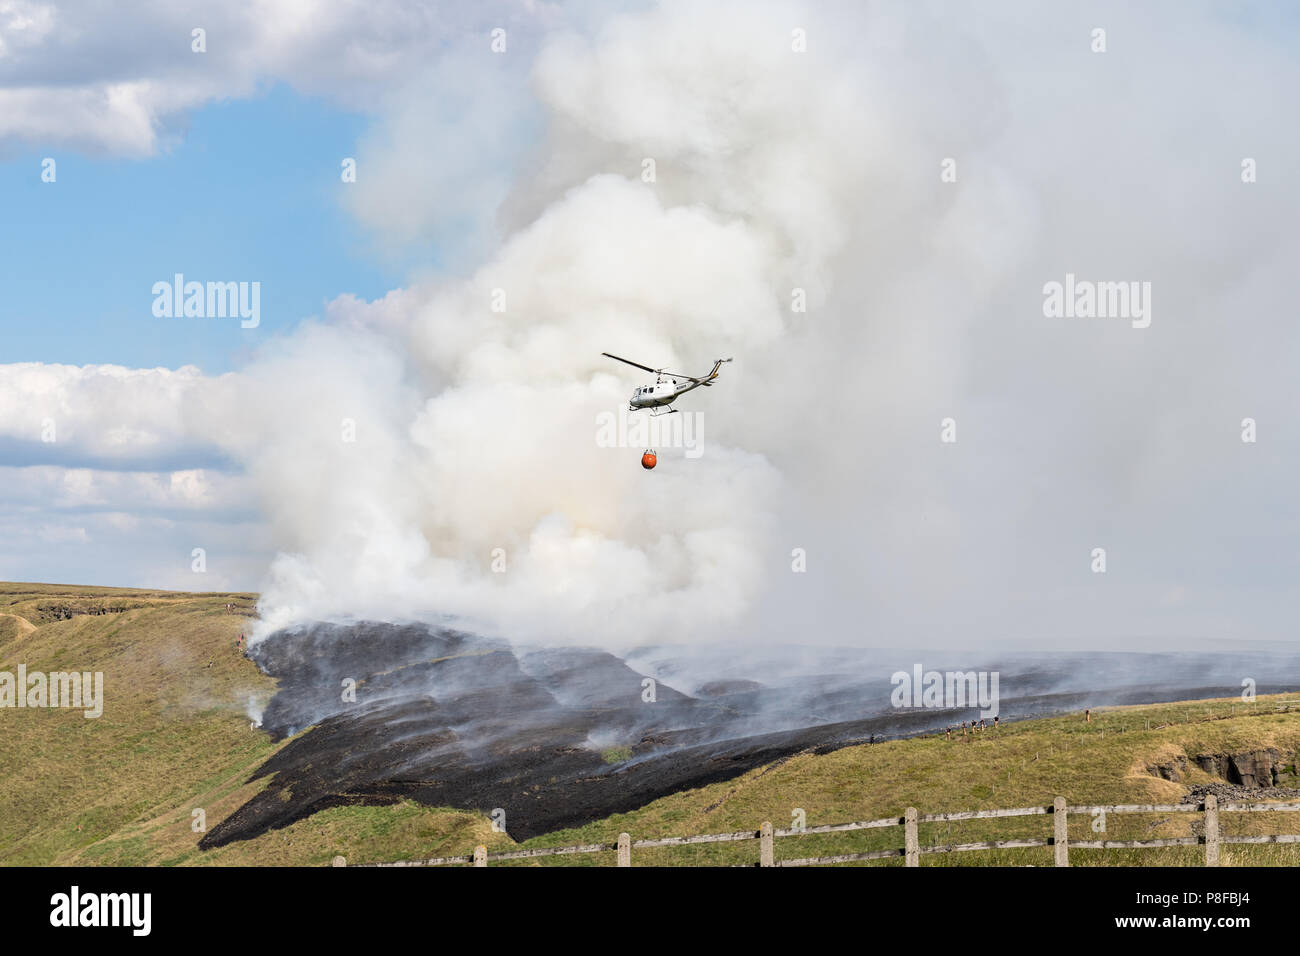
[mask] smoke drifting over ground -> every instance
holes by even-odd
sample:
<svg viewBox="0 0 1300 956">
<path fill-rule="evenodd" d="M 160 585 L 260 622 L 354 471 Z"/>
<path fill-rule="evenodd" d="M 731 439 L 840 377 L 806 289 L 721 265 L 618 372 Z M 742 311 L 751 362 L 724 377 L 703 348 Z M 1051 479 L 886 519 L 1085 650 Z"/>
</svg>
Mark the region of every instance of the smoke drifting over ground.
<svg viewBox="0 0 1300 956">
<path fill-rule="evenodd" d="M 663 795 L 724 780 L 799 752 L 823 752 L 890 736 L 915 734 L 994 715 L 975 706 L 919 706 L 894 707 L 895 671 L 911 675 L 918 651 L 773 647 L 751 660 L 710 647 L 646 646 L 625 658 L 592 648 L 512 646 L 454 628 L 372 623 L 307 625 L 276 632 L 252 650 L 253 658 L 281 683 L 261 718 L 274 739 L 300 733 L 255 773 L 271 777 L 268 786 L 202 838 L 206 848 L 256 836 L 332 806 L 413 801 L 489 813 L 504 809 L 506 831 L 516 840 L 630 811 Z M 968 655 L 932 650 L 921 656 L 927 670 L 987 669 L 1000 673 L 994 710 L 1002 721 L 1097 706 L 1230 695 L 1240 689 L 1240 674 L 1259 674 L 1259 694 L 1300 687 L 1300 664 L 1277 654 L 1213 655 L 1048 654 L 971 661 Z"/>
</svg>

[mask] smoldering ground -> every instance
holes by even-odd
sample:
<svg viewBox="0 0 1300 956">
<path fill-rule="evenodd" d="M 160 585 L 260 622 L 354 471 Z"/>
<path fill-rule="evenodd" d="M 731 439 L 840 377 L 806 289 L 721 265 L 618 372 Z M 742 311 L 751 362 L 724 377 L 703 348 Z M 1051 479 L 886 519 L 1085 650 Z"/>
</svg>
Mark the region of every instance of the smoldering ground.
<svg viewBox="0 0 1300 956">
<path fill-rule="evenodd" d="M 483 637 L 449 625 L 366 623 L 301 625 L 274 633 L 250 651 L 255 661 L 281 683 L 262 716 L 262 729 L 276 739 L 302 733 L 256 771 L 252 779 L 270 776 L 269 786 L 206 834 L 199 845 L 209 848 L 253 837 L 335 805 L 413 802 L 483 812 L 505 809 L 507 833 L 519 840 L 635 809 L 661 796 L 731 778 L 787 755 L 927 732 L 979 717 L 979 708 L 893 708 L 891 675 L 922 660 L 928 669 L 998 671 L 1002 720 L 1098 706 L 1231 695 L 1240 691 L 1243 675 L 1257 679 L 1259 694 L 1300 688 L 1300 662 L 1294 654 L 1045 654 L 979 659 L 954 651 L 770 648 L 748 655 L 735 646 L 641 647 L 623 657 L 591 647 L 526 647 Z M 344 690 L 355 682 L 354 701 Z"/>
</svg>

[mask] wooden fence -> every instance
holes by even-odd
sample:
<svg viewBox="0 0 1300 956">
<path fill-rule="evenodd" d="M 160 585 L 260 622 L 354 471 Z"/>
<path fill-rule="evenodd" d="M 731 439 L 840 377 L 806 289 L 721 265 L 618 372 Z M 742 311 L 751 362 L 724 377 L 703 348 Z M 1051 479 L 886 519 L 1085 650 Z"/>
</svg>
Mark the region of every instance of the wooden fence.
<svg viewBox="0 0 1300 956">
<path fill-rule="evenodd" d="M 1275 812 L 1300 811 L 1300 803 L 1230 803 L 1220 806 L 1215 795 L 1207 795 L 1201 804 L 1078 806 L 1067 807 L 1064 797 L 1057 797 L 1051 806 L 918 815 L 917 809 L 909 807 L 901 817 L 775 830 L 766 820 L 758 830 L 680 837 L 666 837 L 632 841 L 628 833 L 620 834 L 617 842 L 541 848 L 490 853 L 480 844 L 472 854 L 410 861 L 367 863 L 360 866 L 424 866 L 457 865 L 487 866 L 489 862 L 616 851 L 617 867 L 631 866 L 632 850 L 687 845 L 758 840 L 760 867 L 788 867 L 822 865 L 904 857 L 906 867 L 918 866 L 922 854 L 1053 846 L 1055 866 L 1068 866 L 1070 846 L 1079 849 L 1137 849 L 1205 845 L 1205 866 L 1217 866 L 1221 844 L 1269 844 L 1300 843 L 1300 834 L 1249 836 L 1222 836 L 1219 827 L 1219 812 Z M 1203 836 L 1125 841 L 1096 840 L 1068 840 L 1068 814 L 1161 813 L 1203 813 Z M 1053 835 L 1049 838 L 997 840 L 948 845 L 920 846 L 917 825 L 928 823 L 1029 816 L 1053 815 Z M 774 860 L 774 840 L 780 838 L 900 826 L 904 829 L 904 847 L 835 856 Z M 333 866 L 348 866 L 345 857 L 336 856 Z"/>
</svg>

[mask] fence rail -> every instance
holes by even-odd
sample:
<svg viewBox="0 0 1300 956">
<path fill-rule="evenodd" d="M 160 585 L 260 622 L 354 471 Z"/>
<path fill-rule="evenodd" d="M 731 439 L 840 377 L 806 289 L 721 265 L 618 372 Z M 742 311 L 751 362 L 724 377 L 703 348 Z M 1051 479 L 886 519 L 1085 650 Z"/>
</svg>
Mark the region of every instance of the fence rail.
<svg viewBox="0 0 1300 956">
<path fill-rule="evenodd" d="M 1070 846 L 1079 849 L 1137 849 L 1205 845 L 1205 866 L 1217 866 L 1220 844 L 1300 844 L 1300 834 L 1249 836 L 1221 836 L 1219 829 L 1219 812 L 1300 812 L 1300 803 L 1227 803 L 1220 806 L 1212 793 L 1199 804 L 1107 805 L 1068 805 L 1063 797 L 1057 797 L 1052 805 L 1031 807 L 918 815 L 916 808 L 908 808 L 903 816 L 778 830 L 765 820 L 757 830 L 675 837 L 662 837 L 632 841 L 628 833 L 620 834 L 617 842 L 540 848 L 489 853 L 482 844 L 472 854 L 418 860 L 353 864 L 368 867 L 466 865 L 487 866 L 490 861 L 504 861 L 564 855 L 616 852 L 618 867 L 631 866 L 631 850 L 700 844 L 758 840 L 760 845 L 758 867 L 798 867 L 904 857 L 906 867 L 919 866 L 919 855 L 1053 846 L 1055 866 L 1068 866 Z M 1203 813 L 1203 836 L 1146 840 L 1068 840 L 1068 814 L 1170 813 Z M 921 847 L 918 836 L 918 824 L 1030 816 L 1053 815 L 1053 836 L 1041 839 L 1010 839 Z M 876 851 L 775 861 L 774 839 L 899 826 L 904 828 L 904 847 Z M 345 856 L 335 856 L 332 866 L 348 866 Z"/>
</svg>

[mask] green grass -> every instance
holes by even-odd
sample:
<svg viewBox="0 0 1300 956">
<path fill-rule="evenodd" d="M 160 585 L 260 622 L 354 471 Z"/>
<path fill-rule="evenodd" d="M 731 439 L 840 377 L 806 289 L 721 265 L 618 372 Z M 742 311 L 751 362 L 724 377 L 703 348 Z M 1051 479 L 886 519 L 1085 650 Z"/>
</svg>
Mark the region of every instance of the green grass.
<svg viewBox="0 0 1300 956">
<path fill-rule="evenodd" d="M 844 749 L 824 756 L 801 755 L 772 768 L 758 769 L 730 782 L 666 797 L 634 812 L 530 841 L 527 846 L 612 842 L 625 830 L 635 839 L 756 829 L 766 820 L 779 829 L 791 827 L 796 810 L 803 810 L 807 826 L 899 816 L 911 805 L 926 813 L 1049 805 L 1058 794 L 1072 804 L 1162 804 L 1179 802 L 1189 785 L 1217 780 L 1192 766 L 1180 784 L 1158 778 L 1145 769 L 1179 754 L 1231 753 L 1271 746 L 1292 755 L 1300 745 L 1300 702 L 1280 711 L 1275 699 L 1263 698 L 1252 708 L 1232 699 L 1095 711 L 1089 724 L 1080 714 L 1012 724 L 968 738 L 919 738 Z M 1071 840 L 1139 840 L 1191 835 L 1200 813 L 1109 815 L 1104 834 L 1092 832 L 1093 818 L 1075 814 L 1070 821 Z M 1051 816 L 920 824 L 921 846 L 1050 836 Z M 902 827 L 779 838 L 775 845 L 777 860 L 901 848 Z M 731 864 L 757 860 L 756 842 L 635 850 L 633 864 Z M 1192 847 L 1139 850 L 1074 850 L 1073 865 L 1200 865 L 1204 849 Z M 1052 865 L 1050 847 L 922 855 L 921 865 Z M 1240 835 L 1300 830 L 1300 813 L 1221 813 L 1223 834 Z M 1295 846 L 1223 846 L 1223 864 L 1295 865 L 1300 859 Z M 601 856 L 523 861 L 528 865 L 605 864 Z M 867 865 L 902 865 L 892 859 Z"/>
<path fill-rule="evenodd" d="M 194 810 L 202 810 L 209 829 L 266 785 L 248 777 L 279 748 L 249 726 L 247 698 L 268 699 L 276 684 L 236 651 L 235 638 L 248 623 L 256 596 L 0 583 L 0 669 L 104 671 L 106 701 L 102 718 L 87 721 L 78 711 L 0 709 L 0 864 L 207 865 L 324 865 L 341 853 L 352 863 L 469 854 L 480 842 L 496 852 L 518 846 L 481 814 L 412 804 L 332 808 L 260 837 L 206 852 L 197 849 Z M 632 812 L 527 841 L 525 847 L 614 842 L 624 830 L 635 839 L 752 830 L 766 820 L 786 829 L 802 809 L 808 826 L 901 815 L 909 805 L 924 813 L 1045 805 L 1061 794 L 1072 804 L 1177 803 L 1191 784 L 1213 781 L 1194 766 L 1175 784 L 1146 770 L 1173 757 L 1277 747 L 1292 764 L 1300 747 L 1300 703 L 1262 697 L 1253 707 L 1232 699 L 1095 711 L 1087 724 L 1081 714 L 1004 725 L 975 737 L 909 739 L 848 748 L 825 755 L 802 754 L 719 784 L 667 796 Z M 1082 814 L 1070 817 L 1071 839 L 1131 840 L 1190 835 L 1199 813 L 1111 815 L 1103 838 Z M 902 846 L 902 827 L 782 838 L 775 842 L 777 859 L 863 852 Z M 1049 836 L 1052 817 L 1033 817 L 920 825 L 921 845 Z M 759 844 L 748 842 L 634 850 L 633 865 L 715 865 L 755 862 Z M 1201 865 L 1202 847 L 1143 850 L 1071 850 L 1072 865 Z M 1051 848 L 922 855 L 921 865 L 1051 865 Z M 1300 830 L 1300 813 L 1220 814 L 1225 835 Z M 1223 846 L 1224 865 L 1297 865 L 1300 846 Z M 611 865 L 613 852 L 524 860 L 509 865 Z M 623 747 L 601 753 L 613 772 L 630 755 Z M 902 865 L 900 859 L 866 865 Z"/>
</svg>

